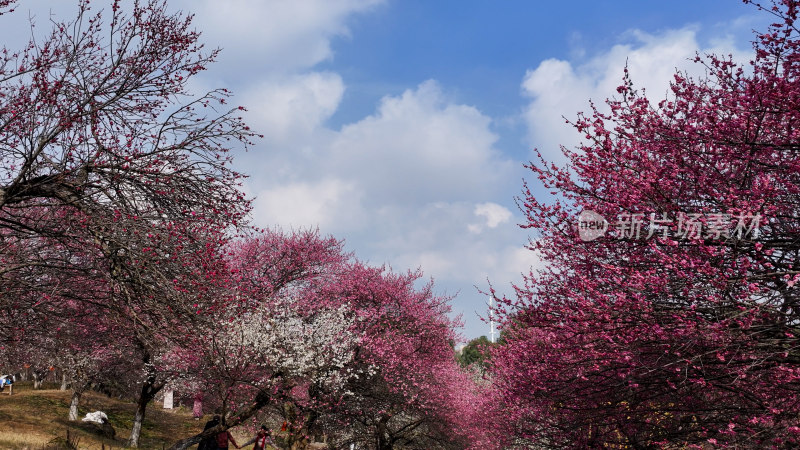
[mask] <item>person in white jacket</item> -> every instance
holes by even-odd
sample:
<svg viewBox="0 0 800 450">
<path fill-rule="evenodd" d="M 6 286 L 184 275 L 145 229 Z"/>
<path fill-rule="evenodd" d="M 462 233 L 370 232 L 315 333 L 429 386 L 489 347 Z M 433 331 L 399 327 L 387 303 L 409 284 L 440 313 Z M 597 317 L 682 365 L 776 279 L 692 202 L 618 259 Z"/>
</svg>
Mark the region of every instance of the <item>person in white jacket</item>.
<svg viewBox="0 0 800 450">
<path fill-rule="evenodd" d="M 241 446 L 244 447 L 248 445 L 254 444 L 253 450 L 265 450 L 267 445 L 275 446 L 275 441 L 271 438 L 270 431 L 265 425 L 262 425 L 261 428 L 253 438 Z"/>
</svg>

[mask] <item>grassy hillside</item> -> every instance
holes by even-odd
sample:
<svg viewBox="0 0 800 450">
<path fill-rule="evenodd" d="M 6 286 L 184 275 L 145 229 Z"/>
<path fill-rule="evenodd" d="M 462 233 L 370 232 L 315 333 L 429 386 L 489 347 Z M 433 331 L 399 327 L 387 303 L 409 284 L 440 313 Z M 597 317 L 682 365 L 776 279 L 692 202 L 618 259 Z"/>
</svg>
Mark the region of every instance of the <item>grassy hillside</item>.
<svg viewBox="0 0 800 450">
<path fill-rule="evenodd" d="M 32 390 L 31 383 L 18 382 L 14 386 L 14 394 L 9 397 L 7 389 L 0 393 L 0 449 L 23 450 L 62 449 L 68 430 L 73 442 L 77 441 L 79 449 L 121 449 L 129 436 L 136 405 L 92 392 L 83 395 L 79 411 L 82 418 L 86 413 L 99 410 L 105 412 L 116 431 L 116 440 L 105 439 L 92 432 L 91 428 L 79 421 L 67 421 L 70 391 L 60 391 L 56 387 L 45 385 L 45 389 Z M 159 403 L 152 403 L 148 408 L 140 439 L 141 449 L 165 449 L 177 440 L 198 433 L 208 417 L 196 421 L 191 416 L 191 411 L 184 408 L 164 410 Z M 245 435 L 231 430 L 240 443 L 248 440 Z"/>
</svg>

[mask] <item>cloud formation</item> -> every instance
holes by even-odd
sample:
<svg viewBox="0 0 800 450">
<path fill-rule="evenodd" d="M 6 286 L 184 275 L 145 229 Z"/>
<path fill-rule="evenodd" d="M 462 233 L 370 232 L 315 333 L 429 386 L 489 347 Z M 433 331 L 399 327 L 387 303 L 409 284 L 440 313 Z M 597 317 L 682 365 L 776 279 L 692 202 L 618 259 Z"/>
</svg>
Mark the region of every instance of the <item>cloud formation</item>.
<svg viewBox="0 0 800 450">
<path fill-rule="evenodd" d="M 620 43 L 605 51 L 574 62 L 557 59 L 548 59 L 539 63 L 535 69 L 527 71 L 522 82 L 522 93 L 531 99 L 523 114 L 528 127 L 529 142 L 547 157 L 557 161 L 561 160 L 560 145 L 572 148 L 579 143 L 579 136 L 564 118 L 574 121 L 580 111 L 590 112 L 590 100 L 603 110 L 604 102 L 616 93 L 616 87 L 622 84 L 623 69 L 627 66 L 636 88 L 645 90 L 649 98 L 656 101 L 665 98 L 676 70 L 684 71 L 692 75 L 702 75 L 703 67 L 690 61 L 698 54 L 732 54 L 736 60 L 746 61 L 747 51 L 735 47 L 732 37 L 721 36 L 710 40 L 707 46 L 702 46 L 698 39 L 698 31 L 694 26 L 652 34 L 633 29 L 620 38 L 627 43 Z"/>
<path fill-rule="evenodd" d="M 437 82 L 428 81 L 395 97 L 384 97 L 375 114 L 342 128 L 332 143 L 329 167 L 351 179 L 357 179 L 369 191 L 368 206 L 373 207 L 389 203 L 409 205 L 424 202 L 449 202 L 484 197 L 508 174 L 513 165 L 494 147 L 497 137 L 490 129 L 491 119 L 472 106 L 448 102 Z"/>
<path fill-rule="evenodd" d="M 501 205 L 490 202 L 485 203 L 481 203 L 475 206 L 474 213 L 477 216 L 481 216 L 485 219 L 485 223 L 472 224 L 468 226 L 469 231 L 476 233 L 483 231 L 484 227 L 495 228 L 499 225 L 507 222 L 511 219 L 512 215 L 511 211 Z"/>
<path fill-rule="evenodd" d="M 349 35 L 348 21 L 356 14 L 366 13 L 383 3 L 385 0 L 315 0 L 293 1 L 235 0 L 218 1 L 208 0 L 194 1 L 182 0 L 179 4 L 196 14 L 196 20 L 203 32 L 205 41 L 217 43 L 225 49 L 221 60 L 232 70 L 255 70 L 254 76 L 258 76 L 258 72 L 267 71 L 271 74 L 280 73 L 294 73 L 298 70 L 306 69 L 333 57 L 332 39 Z"/>
<path fill-rule="evenodd" d="M 327 72 L 311 72 L 275 79 L 265 79 L 242 93 L 242 97 L 248 99 L 249 118 L 258 125 L 259 132 L 264 134 L 268 140 L 285 142 L 307 136 L 317 131 L 339 106 L 345 88 L 342 79 L 338 74 Z"/>
</svg>

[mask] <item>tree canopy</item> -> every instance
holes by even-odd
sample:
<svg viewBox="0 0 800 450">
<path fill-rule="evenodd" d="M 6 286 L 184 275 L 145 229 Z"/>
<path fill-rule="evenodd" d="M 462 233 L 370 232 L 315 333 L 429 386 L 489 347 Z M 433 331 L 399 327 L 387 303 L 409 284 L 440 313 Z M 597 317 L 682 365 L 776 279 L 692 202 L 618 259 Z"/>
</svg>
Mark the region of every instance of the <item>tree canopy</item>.
<svg viewBox="0 0 800 450">
<path fill-rule="evenodd" d="M 518 287 L 518 299 L 506 301 L 515 313 L 506 325 L 507 343 L 492 354 L 495 379 L 509 417 L 508 432 L 541 447 L 574 448 L 621 445 L 637 448 L 670 447 L 678 444 L 759 447 L 796 445 L 800 436 L 799 419 L 798 298 L 795 283 L 800 279 L 798 227 L 800 164 L 798 157 L 800 65 L 800 36 L 796 27 L 798 2 L 785 0 L 766 10 L 778 20 L 755 40 L 753 60 L 746 66 L 720 55 L 697 56 L 707 75 L 696 79 L 676 72 L 668 98 L 656 103 L 637 90 L 627 73 L 606 111 L 596 108 L 573 123 L 586 142 L 574 151 L 564 150 L 570 164 L 562 168 L 541 160 L 528 166 L 544 186 L 559 193 L 555 202 L 542 202 L 527 185 L 519 204 L 527 215 L 526 227 L 535 233 L 528 244 L 548 264 Z"/>
</svg>

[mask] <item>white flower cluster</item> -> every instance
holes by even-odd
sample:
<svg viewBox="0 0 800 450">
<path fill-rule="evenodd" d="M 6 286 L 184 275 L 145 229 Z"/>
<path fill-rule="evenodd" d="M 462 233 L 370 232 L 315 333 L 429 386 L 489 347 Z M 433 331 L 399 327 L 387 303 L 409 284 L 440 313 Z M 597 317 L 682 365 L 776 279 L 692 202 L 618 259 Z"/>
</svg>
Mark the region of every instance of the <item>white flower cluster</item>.
<svg viewBox="0 0 800 450">
<path fill-rule="evenodd" d="M 324 383 L 342 379 L 337 372 L 345 368 L 353 358 L 358 339 L 351 329 L 354 322 L 353 315 L 345 305 L 336 309 L 316 310 L 302 314 L 293 302 L 288 302 L 279 307 L 263 308 L 243 314 L 232 321 L 217 341 L 221 356 L 229 364 L 233 359 L 247 358 L 249 363 L 258 366 L 268 373 L 280 373 L 282 377 Z"/>
</svg>

